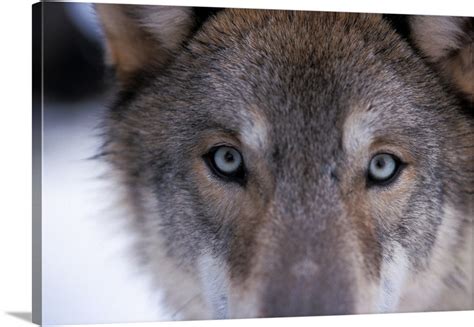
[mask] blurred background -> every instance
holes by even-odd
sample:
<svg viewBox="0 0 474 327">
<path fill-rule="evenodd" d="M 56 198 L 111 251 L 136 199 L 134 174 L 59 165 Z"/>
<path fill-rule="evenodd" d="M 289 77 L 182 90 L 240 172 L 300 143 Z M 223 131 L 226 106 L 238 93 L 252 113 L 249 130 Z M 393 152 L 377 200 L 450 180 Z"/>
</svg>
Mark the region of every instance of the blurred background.
<svg viewBox="0 0 474 327">
<path fill-rule="evenodd" d="M 151 291 L 148 278 L 135 264 L 128 251 L 131 239 L 125 224 L 124 213 L 120 211 L 120 200 L 115 192 L 116 188 L 107 174 L 107 165 L 100 159 L 90 159 L 98 153 L 101 143 L 99 126 L 112 92 L 113 76 L 104 65 L 104 54 L 101 33 L 92 5 L 83 3 L 43 3 L 43 34 L 41 39 L 39 27 L 34 25 L 33 39 L 34 53 L 39 54 L 43 45 L 43 62 L 41 56 L 34 56 L 34 74 L 38 76 L 43 68 L 43 113 L 42 248 L 42 308 L 44 324 L 70 324 L 145 321 L 168 319 L 160 307 L 160 294 Z M 41 118 L 41 106 L 34 106 L 34 120 L 37 127 Z M 40 83 L 33 83 L 34 99 L 40 99 L 41 93 Z"/>
</svg>

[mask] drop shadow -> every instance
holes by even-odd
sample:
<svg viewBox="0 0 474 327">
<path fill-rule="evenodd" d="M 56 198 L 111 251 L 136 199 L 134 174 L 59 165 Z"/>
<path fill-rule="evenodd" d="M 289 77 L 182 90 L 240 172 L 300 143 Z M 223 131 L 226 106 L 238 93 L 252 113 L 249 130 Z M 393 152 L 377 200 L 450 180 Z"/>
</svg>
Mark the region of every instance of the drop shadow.
<svg viewBox="0 0 474 327">
<path fill-rule="evenodd" d="M 30 312 L 5 312 L 9 315 L 25 321 L 28 322 L 32 322 L 32 313 Z"/>
</svg>

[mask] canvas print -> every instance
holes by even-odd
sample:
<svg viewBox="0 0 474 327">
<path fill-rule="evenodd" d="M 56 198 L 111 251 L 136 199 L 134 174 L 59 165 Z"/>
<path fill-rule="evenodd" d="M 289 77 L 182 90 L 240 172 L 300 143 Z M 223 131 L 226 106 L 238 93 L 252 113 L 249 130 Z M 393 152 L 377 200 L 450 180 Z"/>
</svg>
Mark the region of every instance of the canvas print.
<svg viewBox="0 0 474 327">
<path fill-rule="evenodd" d="M 474 179 L 473 52 L 474 18 L 460 17 L 278 10 L 106 4 L 41 3 L 34 6 L 34 191 L 34 319 L 44 324 L 281 317 L 473 309 L 473 203 Z"/>
</svg>

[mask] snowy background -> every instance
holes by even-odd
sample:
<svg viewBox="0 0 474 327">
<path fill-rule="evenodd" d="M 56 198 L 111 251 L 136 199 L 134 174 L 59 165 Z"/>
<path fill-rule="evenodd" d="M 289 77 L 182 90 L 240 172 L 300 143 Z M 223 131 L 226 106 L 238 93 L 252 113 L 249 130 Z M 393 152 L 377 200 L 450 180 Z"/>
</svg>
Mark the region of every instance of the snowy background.
<svg viewBox="0 0 474 327">
<path fill-rule="evenodd" d="M 98 126 L 108 101 L 107 90 L 102 63 L 103 59 L 99 35 L 95 23 L 92 7 L 88 4 L 68 4 L 54 3 L 45 9 L 44 107 L 43 112 L 43 178 L 42 191 L 43 199 L 42 218 L 43 324 L 67 324 L 154 321 L 167 318 L 160 309 L 159 294 L 150 291 L 148 276 L 141 272 L 128 252 L 131 241 L 112 181 L 106 177 L 108 166 L 99 159 L 89 159 L 98 153 L 101 142 Z"/>
</svg>

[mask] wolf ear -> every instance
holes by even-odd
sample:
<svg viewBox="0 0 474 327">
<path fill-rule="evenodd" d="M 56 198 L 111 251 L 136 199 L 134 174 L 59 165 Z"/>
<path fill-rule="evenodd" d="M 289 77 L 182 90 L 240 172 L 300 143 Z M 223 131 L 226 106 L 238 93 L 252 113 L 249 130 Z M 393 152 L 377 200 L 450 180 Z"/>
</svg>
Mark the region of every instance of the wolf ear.
<svg viewBox="0 0 474 327">
<path fill-rule="evenodd" d="M 106 54 L 108 63 L 115 67 L 119 81 L 125 85 L 134 74 L 151 66 L 159 67 L 165 64 L 184 41 L 191 35 L 195 22 L 192 8 L 180 7 L 123 5 L 109 4 L 96 4 L 95 8 L 102 25 L 106 43 Z"/>
<path fill-rule="evenodd" d="M 437 69 L 443 78 L 450 83 L 459 91 L 472 103 L 474 99 L 474 69 L 473 65 L 474 37 L 474 19 L 467 17 L 420 16 L 412 16 L 409 18 L 410 32 L 410 36 L 415 45 L 432 65 Z"/>
</svg>

